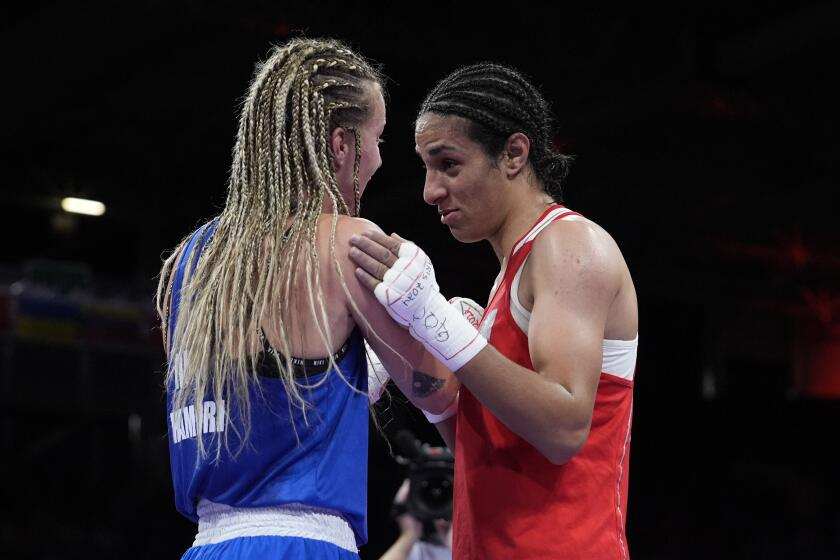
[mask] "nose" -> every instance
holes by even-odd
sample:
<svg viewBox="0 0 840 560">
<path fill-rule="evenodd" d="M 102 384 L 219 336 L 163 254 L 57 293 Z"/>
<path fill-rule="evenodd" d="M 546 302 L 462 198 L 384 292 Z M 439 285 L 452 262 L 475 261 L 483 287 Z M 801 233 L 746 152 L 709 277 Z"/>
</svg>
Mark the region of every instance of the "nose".
<svg viewBox="0 0 840 560">
<path fill-rule="evenodd" d="M 431 170 L 427 170 L 424 184 L 423 197 L 425 202 L 430 205 L 437 205 L 446 195 L 446 191 L 439 180 L 435 172 Z"/>
</svg>

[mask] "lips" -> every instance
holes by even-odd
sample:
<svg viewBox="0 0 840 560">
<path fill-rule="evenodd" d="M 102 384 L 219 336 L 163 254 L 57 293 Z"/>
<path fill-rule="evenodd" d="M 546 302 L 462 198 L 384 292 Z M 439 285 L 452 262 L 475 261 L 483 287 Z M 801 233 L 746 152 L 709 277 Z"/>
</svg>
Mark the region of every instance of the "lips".
<svg viewBox="0 0 840 560">
<path fill-rule="evenodd" d="M 452 217 L 458 210 L 452 209 L 442 209 L 438 211 L 441 216 L 441 223 L 446 224 L 450 221 Z"/>
</svg>

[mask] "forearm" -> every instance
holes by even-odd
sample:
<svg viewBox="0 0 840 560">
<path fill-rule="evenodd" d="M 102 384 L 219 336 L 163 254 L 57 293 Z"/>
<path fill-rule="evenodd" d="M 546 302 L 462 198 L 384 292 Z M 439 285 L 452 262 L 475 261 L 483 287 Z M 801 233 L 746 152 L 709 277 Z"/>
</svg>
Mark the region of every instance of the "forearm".
<svg viewBox="0 0 840 560">
<path fill-rule="evenodd" d="M 409 356 L 404 356 L 405 360 L 393 355 L 382 360 L 396 385 L 405 396 L 418 408 L 436 414 L 443 412 L 452 402 L 460 388 L 461 383 L 456 377 L 418 343 L 416 343 L 416 350 L 411 352 Z"/>
<path fill-rule="evenodd" d="M 568 293 L 581 293 L 587 296 L 582 303 L 570 309 L 568 301 L 561 297 L 553 280 L 566 269 L 541 271 L 534 283 L 534 306 L 528 332 L 528 349 L 534 371 L 516 364 L 488 345 L 486 339 L 464 315 L 450 307 L 440 293 L 430 260 L 419 247 L 396 236 L 390 238 L 379 232 L 367 232 L 353 238 L 351 256 L 359 267 L 355 271 L 359 281 L 373 291 L 377 299 L 394 321 L 405 327 L 438 360 L 451 370 L 473 395 L 501 421 L 555 463 L 567 462 L 583 445 L 588 435 L 600 375 L 601 351 L 608 296 L 615 293 L 610 282 L 605 281 L 602 268 L 594 267 L 592 286 L 580 284 L 579 279 L 567 279 Z"/>
<path fill-rule="evenodd" d="M 530 443 L 552 462 L 559 464 L 568 461 L 582 446 L 588 434 L 591 418 L 591 400 L 582 395 L 574 395 L 561 383 L 511 361 L 491 346 L 487 346 L 457 372 L 457 377 L 486 408 L 512 431 Z"/>
<path fill-rule="evenodd" d="M 457 414 L 447 419 L 434 425 L 446 445 L 454 456 L 455 452 L 457 419 Z"/>
<path fill-rule="evenodd" d="M 380 558 L 380 560 L 406 560 L 416 540 L 411 534 L 406 533 L 402 533 L 398 539 L 392 545 Z"/>
</svg>

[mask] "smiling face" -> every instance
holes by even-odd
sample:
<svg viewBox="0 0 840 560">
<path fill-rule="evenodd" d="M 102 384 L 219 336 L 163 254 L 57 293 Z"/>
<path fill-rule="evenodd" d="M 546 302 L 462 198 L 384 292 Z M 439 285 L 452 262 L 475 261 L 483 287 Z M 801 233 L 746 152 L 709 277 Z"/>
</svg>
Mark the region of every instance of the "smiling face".
<svg viewBox="0 0 840 560">
<path fill-rule="evenodd" d="M 481 147 L 467 135 L 467 121 L 460 117 L 426 113 L 418 118 L 415 131 L 416 151 L 423 161 L 426 171 L 423 195 L 428 204 L 437 206 L 443 224 L 448 226 L 453 236 L 461 242 L 473 242 L 491 238 L 499 229 L 505 217 L 507 191 L 503 172 Z"/>
</svg>

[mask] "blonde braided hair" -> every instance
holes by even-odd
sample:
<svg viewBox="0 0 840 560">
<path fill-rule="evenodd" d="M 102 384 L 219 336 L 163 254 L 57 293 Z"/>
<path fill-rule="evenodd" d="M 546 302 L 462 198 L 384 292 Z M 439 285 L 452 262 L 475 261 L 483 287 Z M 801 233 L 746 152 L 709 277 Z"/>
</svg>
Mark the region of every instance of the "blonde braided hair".
<svg viewBox="0 0 840 560">
<path fill-rule="evenodd" d="M 308 303 L 333 370 L 339 371 L 332 356 L 332 345 L 320 277 L 316 236 L 318 219 L 326 202 L 332 209 L 330 248 L 343 288 L 349 294 L 335 254 L 335 236 L 338 214 L 358 215 L 361 139 L 357 129 L 371 116 L 371 86 L 377 83 L 384 92 L 382 76 L 369 62 L 335 40 L 295 39 L 272 49 L 269 58 L 257 67 L 241 112 L 225 206 L 217 219 L 214 233 L 200 256 L 185 255 L 188 273 L 180 294 L 180 309 L 173 333 L 166 387 L 174 388 L 173 409 L 201 402 L 208 396 L 238 403 L 245 433 L 236 433 L 244 446 L 251 430 L 249 386 L 258 386 L 252 342 L 262 336 L 261 318 L 273 316 L 279 354 L 291 357 L 290 332 L 292 317 L 289 298 L 277 294 L 291 294 L 294 276 L 302 267 Z M 353 208 L 349 208 L 339 189 L 330 151 L 330 134 L 339 126 L 354 134 L 356 149 L 353 178 L 355 197 Z M 306 412 L 308 405 L 301 391 L 313 387 L 295 379 L 291 364 L 275 357 L 290 406 Z M 166 304 L 168 279 L 189 235 L 163 263 L 156 298 L 165 338 L 169 331 Z M 218 459 L 222 443 L 229 450 L 227 428 L 215 449 Z M 199 457 L 207 454 L 202 438 L 198 437 Z M 201 426 L 202 407 L 196 406 L 196 420 Z M 226 427 L 236 428 L 225 414 Z"/>
</svg>

